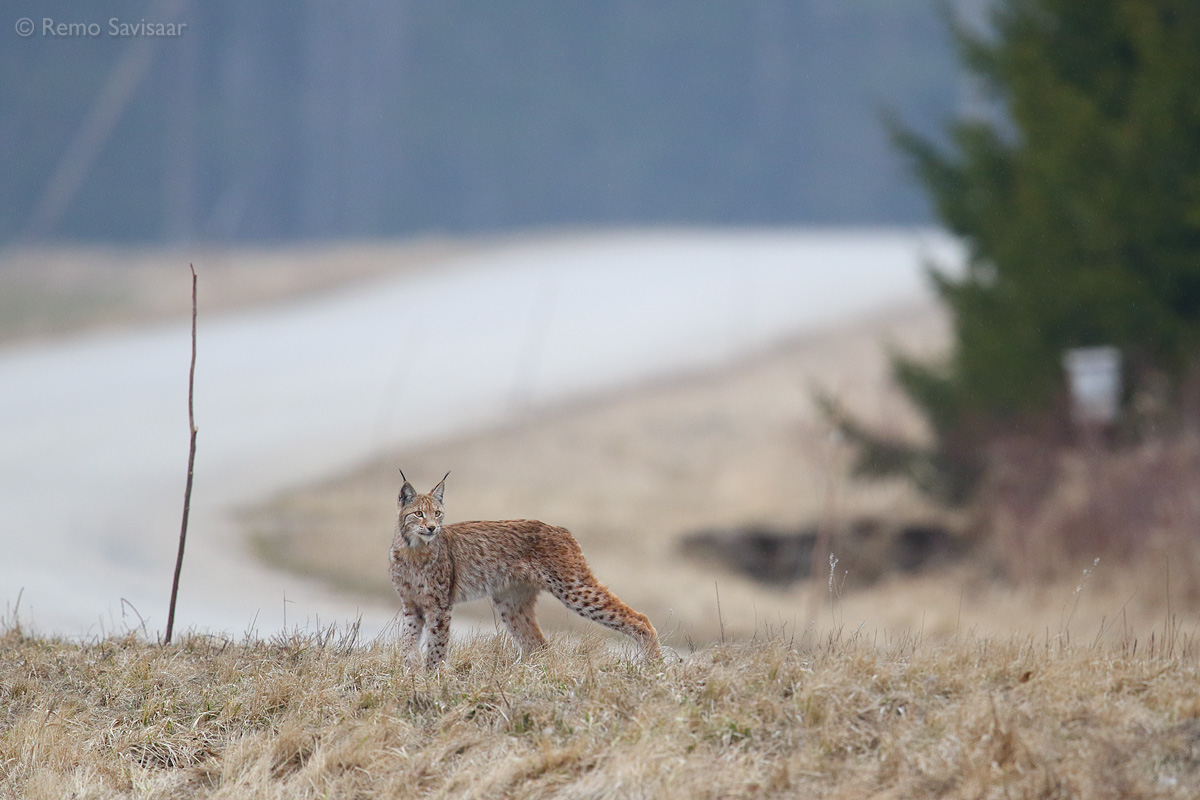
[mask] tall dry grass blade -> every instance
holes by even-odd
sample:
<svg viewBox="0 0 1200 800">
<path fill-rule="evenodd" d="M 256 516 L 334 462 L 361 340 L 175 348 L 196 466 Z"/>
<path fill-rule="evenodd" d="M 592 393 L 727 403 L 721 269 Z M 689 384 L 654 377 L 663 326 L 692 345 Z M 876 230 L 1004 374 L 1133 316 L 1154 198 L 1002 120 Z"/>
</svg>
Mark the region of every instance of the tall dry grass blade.
<svg viewBox="0 0 1200 800">
<path fill-rule="evenodd" d="M 716 581 L 714 581 L 714 590 L 716 597 L 717 609 L 720 632 L 720 640 L 723 645 L 725 642 L 725 636 L 724 621 L 722 612 L 718 585 Z"/>
</svg>

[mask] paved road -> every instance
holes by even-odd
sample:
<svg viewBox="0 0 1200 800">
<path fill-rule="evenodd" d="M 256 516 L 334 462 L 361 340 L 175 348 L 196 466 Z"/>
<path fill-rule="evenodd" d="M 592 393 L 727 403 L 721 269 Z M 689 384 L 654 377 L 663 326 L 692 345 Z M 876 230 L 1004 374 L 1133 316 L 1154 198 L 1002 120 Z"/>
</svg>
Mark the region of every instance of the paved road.
<svg viewBox="0 0 1200 800">
<path fill-rule="evenodd" d="M 504 247 L 449 263 L 442 268 L 238 316 L 201 319 L 196 401 L 199 435 L 192 517 L 177 627 L 268 635 L 288 626 L 349 620 L 361 613 L 366 631 L 379 630 L 393 614 L 391 606 L 361 607 L 303 579 L 265 569 L 248 556 L 229 511 L 303 481 L 320 478 L 390 446 L 478 428 L 596 389 L 611 389 L 666 372 L 720 365 L 786 336 L 927 295 L 920 268 L 924 256 L 955 257 L 950 242 L 932 233 L 682 232 L 614 235 Z M 145 625 L 151 636 L 163 630 L 178 531 L 187 447 L 186 390 L 190 329 L 182 324 L 0 352 L 0 602 L 19 609 L 22 623 L 41 633 L 88 637 Z"/>
</svg>

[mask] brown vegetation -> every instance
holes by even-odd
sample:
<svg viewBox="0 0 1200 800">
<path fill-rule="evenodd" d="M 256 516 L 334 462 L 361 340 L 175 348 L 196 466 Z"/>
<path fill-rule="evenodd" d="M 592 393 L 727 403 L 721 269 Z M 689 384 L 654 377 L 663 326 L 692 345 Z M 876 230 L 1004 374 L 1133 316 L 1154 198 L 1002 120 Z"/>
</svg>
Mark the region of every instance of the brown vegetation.
<svg viewBox="0 0 1200 800">
<path fill-rule="evenodd" d="M 1095 441 L 1059 447 L 1035 440 L 1015 439 L 999 442 L 991 451 L 989 474 L 977 503 L 974 537 L 989 544 L 992 558 L 1011 579 L 1025 582 L 1054 580 L 1090 559 L 1111 561 L 1133 570 L 1151 571 L 1168 585 L 1175 600 L 1191 608 L 1200 607 L 1200 467 L 1200 433 L 1194 427 L 1175 432 L 1168 438 L 1152 437 L 1138 443 L 1108 448 Z"/>
<path fill-rule="evenodd" d="M 714 645 L 660 666 L 631 663 L 595 638 L 554 636 L 550 649 L 521 664 L 506 638 L 487 636 L 456 644 L 439 674 L 409 670 L 393 641 L 355 642 L 354 632 L 323 631 L 240 643 L 194 634 L 166 647 L 128 638 L 78 644 L 26 638 L 13 626 L 0 635 L 0 796 L 39 798 L 178 797 L 522 797 L 969 797 L 1190 798 L 1200 793 L 1200 700 L 1197 693 L 1198 642 L 1166 624 L 1148 640 L 1125 639 L 1114 645 L 1071 645 L 1064 634 L 1038 639 L 967 638 L 938 645 L 910 636 L 877 642 L 858 635 L 821 636 L 780 630 L 739 644 Z"/>
</svg>

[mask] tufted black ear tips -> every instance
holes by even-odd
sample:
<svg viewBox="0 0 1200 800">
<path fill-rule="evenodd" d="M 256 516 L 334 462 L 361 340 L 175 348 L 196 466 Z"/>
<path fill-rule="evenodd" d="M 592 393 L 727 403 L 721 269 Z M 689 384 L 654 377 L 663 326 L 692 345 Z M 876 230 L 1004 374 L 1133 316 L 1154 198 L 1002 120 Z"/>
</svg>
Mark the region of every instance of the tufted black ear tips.
<svg viewBox="0 0 1200 800">
<path fill-rule="evenodd" d="M 440 503 L 443 502 L 446 479 L 450 473 L 450 471 L 448 471 L 443 478 L 434 488 L 430 494 Z"/>
<path fill-rule="evenodd" d="M 401 469 L 400 473 L 404 482 L 403 483 L 399 493 L 398 500 L 401 506 L 406 506 L 412 503 L 416 496 L 416 492 L 414 488 L 408 480 Z"/>
</svg>

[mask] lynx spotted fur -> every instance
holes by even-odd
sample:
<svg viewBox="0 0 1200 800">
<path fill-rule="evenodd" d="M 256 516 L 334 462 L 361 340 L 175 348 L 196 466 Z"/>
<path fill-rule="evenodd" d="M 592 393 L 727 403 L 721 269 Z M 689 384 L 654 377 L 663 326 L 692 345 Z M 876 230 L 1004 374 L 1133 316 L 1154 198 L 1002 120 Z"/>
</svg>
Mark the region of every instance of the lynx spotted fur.
<svg viewBox="0 0 1200 800">
<path fill-rule="evenodd" d="M 487 597 L 524 656 L 547 645 L 535 615 L 535 600 L 540 591 L 548 591 L 573 612 L 635 639 L 645 658 L 656 659 L 662 657 L 657 635 L 648 618 L 626 605 L 594 577 L 578 544 L 568 530 L 532 520 L 474 521 L 445 524 L 443 502 L 445 477 L 427 494 L 418 494 L 406 478 L 400 491 L 398 521 L 390 556 L 390 575 L 402 603 L 401 644 L 409 660 L 418 661 L 423 650 L 425 668 L 434 671 L 446 656 L 452 605 Z"/>
</svg>

